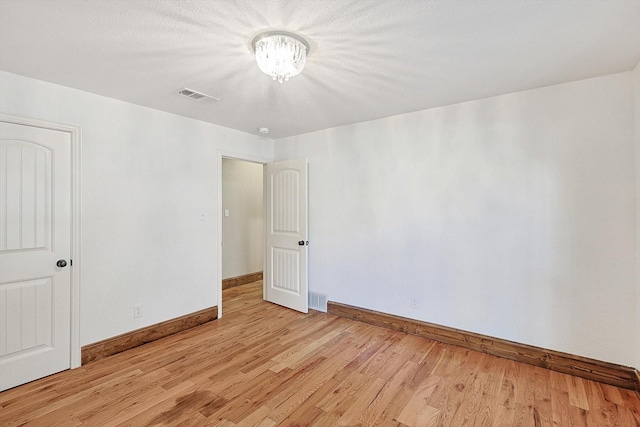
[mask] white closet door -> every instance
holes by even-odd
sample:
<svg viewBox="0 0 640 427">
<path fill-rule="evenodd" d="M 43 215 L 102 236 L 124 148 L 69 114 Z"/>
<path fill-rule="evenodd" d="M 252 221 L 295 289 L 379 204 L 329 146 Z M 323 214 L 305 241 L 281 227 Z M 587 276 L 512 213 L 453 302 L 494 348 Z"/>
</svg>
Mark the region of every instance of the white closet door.
<svg viewBox="0 0 640 427">
<path fill-rule="evenodd" d="M 71 151 L 70 133 L 10 123 L 0 122 L 0 391 L 70 368 L 70 269 L 71 239 Z"/>
</svg>

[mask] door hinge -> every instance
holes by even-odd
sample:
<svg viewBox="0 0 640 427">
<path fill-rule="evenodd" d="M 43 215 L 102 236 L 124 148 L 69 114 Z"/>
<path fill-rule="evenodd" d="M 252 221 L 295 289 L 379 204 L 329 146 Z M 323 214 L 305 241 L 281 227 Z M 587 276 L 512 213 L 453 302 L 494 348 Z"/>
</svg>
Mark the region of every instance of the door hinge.
<svg viewBox="0 0 640 427">
<path fill-rule="evenodd" d="M 70 266 L 73 266 L 73 261 L 74 260 L 70 259 Z"/>
</svg>

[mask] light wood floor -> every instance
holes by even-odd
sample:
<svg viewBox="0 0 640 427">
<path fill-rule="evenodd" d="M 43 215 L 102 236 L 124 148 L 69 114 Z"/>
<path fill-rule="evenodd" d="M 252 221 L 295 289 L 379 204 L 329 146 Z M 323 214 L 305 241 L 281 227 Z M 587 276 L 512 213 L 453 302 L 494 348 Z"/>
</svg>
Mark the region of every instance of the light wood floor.
<svg viewBox="0 0 640 427">
<path fill-rule="evenodd" d="M 640 400 L 634 392 L 585 380 L 313 311 L 304 315 L 261 301 L 261 282 L 225 290 L 224 318 L 91 364 L 0 393 L 0 426 L 147 426 L 151 425 L 182 426 L 340 426 L 344 425 L 419 426 L 640 426 Z"/>
</svg>

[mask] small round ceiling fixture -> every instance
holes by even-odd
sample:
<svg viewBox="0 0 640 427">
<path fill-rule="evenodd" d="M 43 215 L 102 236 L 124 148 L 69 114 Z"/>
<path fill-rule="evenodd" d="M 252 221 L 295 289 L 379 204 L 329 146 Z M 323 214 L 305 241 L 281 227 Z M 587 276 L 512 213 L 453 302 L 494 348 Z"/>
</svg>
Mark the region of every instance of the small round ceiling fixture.
<svg viewBox="0 0 640 427">
<path fill-rule="evenodd" d="M 259 34 L 253 39 L 251 43 L 255 53 L 257 63 L 260 70 L 271 77 L 281 83 L 301 73 L 305 65 L 307 56 L 309 52 L 309 44 L 305 39 L 298 35 L 292 33 L 281 31 L 268 31 Z"/>
<path fill-rule="evenodd" d="M 261 127 L 258 129 L 260 133 L 267 134 L 269 133 L 269 128 L 267 127 Z"/>
</svg>

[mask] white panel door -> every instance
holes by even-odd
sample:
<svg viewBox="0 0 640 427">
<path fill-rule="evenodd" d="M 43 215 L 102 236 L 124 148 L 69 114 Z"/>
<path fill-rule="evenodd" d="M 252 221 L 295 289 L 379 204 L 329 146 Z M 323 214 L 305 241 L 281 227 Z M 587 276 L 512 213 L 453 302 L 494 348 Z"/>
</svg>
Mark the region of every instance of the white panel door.
<svg viewBox="0 0 640 427">
<path fill-rule="evenodd" d="M 266 220 L 266 243 L 264 283 L 266 300 L 304 313 L 308 312 L 307 268 L 308 256 L 307 213 L 308 209 L 307 192 L 307 160 L 289 160 L 265 165 L 265 182 Z"/>
<path fill-rule="evenodd" d="M 71 148 L 70 133 L 10 123 L 0 122 L 0 391 L 70 368 L 70 271 L 71 237 Z M 56 265 L 60 259 L 68 264 L 64 267 Z"/>
</svg>

